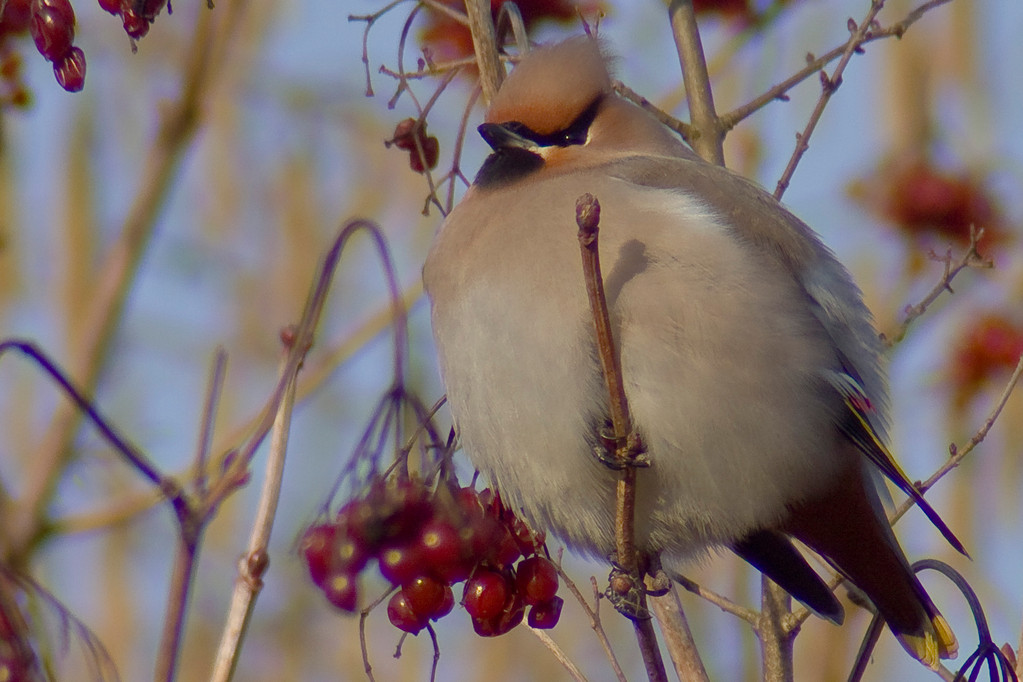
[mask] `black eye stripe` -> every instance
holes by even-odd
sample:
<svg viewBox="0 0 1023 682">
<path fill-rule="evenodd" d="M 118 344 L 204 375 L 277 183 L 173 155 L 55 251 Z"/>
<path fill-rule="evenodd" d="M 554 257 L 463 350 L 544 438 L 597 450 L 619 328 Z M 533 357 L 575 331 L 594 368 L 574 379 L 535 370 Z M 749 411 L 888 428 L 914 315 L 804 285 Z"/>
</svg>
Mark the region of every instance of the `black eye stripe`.
<svg viewBox="0 0 1023 682">
<path fill-rule="evenodd" d="M 563 147 L 585 143 L 589 129 L 596 115 L 603 100 L 603 95 L 598 95 L 593 101 L 566 129 L 549 134 L 539 134 L 520 122 L 511 122 L 504 124 L 504 127 L 518 135 L 533 142 L 539 147 L 550 147 L 554 146 Z"/>
</svg>

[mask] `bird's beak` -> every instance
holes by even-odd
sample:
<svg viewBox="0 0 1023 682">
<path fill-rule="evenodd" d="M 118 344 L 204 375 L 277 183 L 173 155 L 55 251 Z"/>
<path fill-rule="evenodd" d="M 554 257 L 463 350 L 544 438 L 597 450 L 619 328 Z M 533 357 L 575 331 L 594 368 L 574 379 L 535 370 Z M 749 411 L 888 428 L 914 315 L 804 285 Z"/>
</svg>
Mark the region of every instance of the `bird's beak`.
<svg viewBox="0 0 1023 682">
<path fill-rule="evenodd" d="M 531 150 L 535 149 L 536 143 L 513 130 L 513 124 L 485 123 L 478 126 L 478 131 L 481 136 L 494 151 L 504 149 L 515 148 Z"/>
</svg>

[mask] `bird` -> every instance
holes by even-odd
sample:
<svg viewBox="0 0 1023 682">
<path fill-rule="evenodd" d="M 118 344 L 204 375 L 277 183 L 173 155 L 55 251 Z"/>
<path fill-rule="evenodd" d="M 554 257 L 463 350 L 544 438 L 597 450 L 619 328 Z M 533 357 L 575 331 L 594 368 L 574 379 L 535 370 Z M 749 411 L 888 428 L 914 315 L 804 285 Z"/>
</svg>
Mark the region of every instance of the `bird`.
<svg viewBox="0 0 1023 682">
<path fill-rule="evenodd" d="M 844 608 L 793 542 L 793 538 L 820 555 L 869 598 L 906 651 L 932 670 L 957 653 L 956 636 L 914 574 L 885 514 L 883 475 L 912 497 L 956 550 L 964 547 L 906 477 L 887 446 L 888 397 L 881 343 L 857 284 L 816 233 L 752 180 L 703 160 L 650 113 L 615 93 L 606 39 L 579 36 L 528 51 L 503 81 L 477 130 L 492 149 L 474 180 L 436 232 L 422 271 L 442 378 L 459 443 L 473 465 L 499 491 L 504 503 L 550 531 L 576 553 L 606 559 L 615 550 L 615 472 L 596 456 L 610 411 L 584 281 L 574 218 L 577 197 L 592 193 L 600 204 L 599 249 L 608 312 L 634 428 L 643 441 L 650 466 L 636 471 L 635 540 L 640 553 L 681 565 L 727 548 L 757 568 L 820 616 L 841 625 Z"/>
</svg>

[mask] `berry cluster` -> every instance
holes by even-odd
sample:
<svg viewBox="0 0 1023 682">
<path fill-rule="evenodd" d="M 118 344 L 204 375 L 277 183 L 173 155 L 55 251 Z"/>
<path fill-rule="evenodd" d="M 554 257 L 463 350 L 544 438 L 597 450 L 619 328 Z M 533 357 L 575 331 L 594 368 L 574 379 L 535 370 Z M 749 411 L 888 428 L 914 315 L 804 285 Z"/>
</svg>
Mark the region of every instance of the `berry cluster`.
<svg viewBox="0 0 1023 682">
<path fill-rule="evenodd" d="M 81 49 L 73 45 L 75 33 L 75 14 L 69 0 L 31 0 L 29 30 L 39 53 L 53 64 L 54 73 L 58 84 L 68 92 L 77 92 L 83 89 L 86 69 L 85 55 Z"/>
<path fill-rule="evenodd" d="M 111 14 L 121 17 L 124 30 L 133 40 L 139 40 L 147 34 L 151 24 L 166 4 L 168 10 L 168 14 L 172 13 L 172 7 L 169 0 L 99 0 L 100 7 Z"/>
<path fill-rule="evenodd" d="M 390 622 L 404 632 L 415 634 L 453 609 L 454 601 L 451 585 L 465 580 L 462 603 L 471 618 L 475 632 L 483 637 L 507 633 L 523 620 L 528 605 L 530 626 L 549 630 L 557 624 L 564 601 L 556 595 L 559 583 L 556 566 L 542 554 L 544 535 L 533 531 L 490 491 L 439 485 L 435 491 L 412 479 L 391 483 L 377 482 L 366 495 L 343 506 L 333 521 L 311 526 L 302 537 L 301 549 L 312 579 L 334 606 L 353 613 L 358 604 L 358 576 L 373 558 L 382 576 L 399 588 L 386 606 Z"/>
<path fill-rule="evenodd" d="M 419 174 L 424 173 L 426 169 L 432 169 L 436 167 L 439 155 L 439 143 L 437 137 L 426 135 L 426 123 L 412 118 L 407 118 L 398 123 L 393 134 L 393 138 L 385 143 L 387 147 L 394 146 L 409 153 L 409 164 L 411 169 Z"/>
</svg>

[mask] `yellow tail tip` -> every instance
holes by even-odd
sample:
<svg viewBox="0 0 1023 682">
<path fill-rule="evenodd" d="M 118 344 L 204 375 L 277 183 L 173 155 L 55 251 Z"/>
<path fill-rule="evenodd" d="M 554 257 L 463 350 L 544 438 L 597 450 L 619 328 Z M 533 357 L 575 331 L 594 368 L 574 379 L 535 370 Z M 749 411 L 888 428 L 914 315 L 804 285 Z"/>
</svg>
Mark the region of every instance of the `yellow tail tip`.
<svg viewBox="0 0 1023 682">
<path fill-rule="evenodd" d="M 941 615 L 935 615 L 923 632 L 918 634 L 900 633 L 895 636 L 910 655 L 932 670 L 938 670 L 941 659 L 955 659 L 958 653 L 958 643 L 947 621 Z"/>
</svg>

